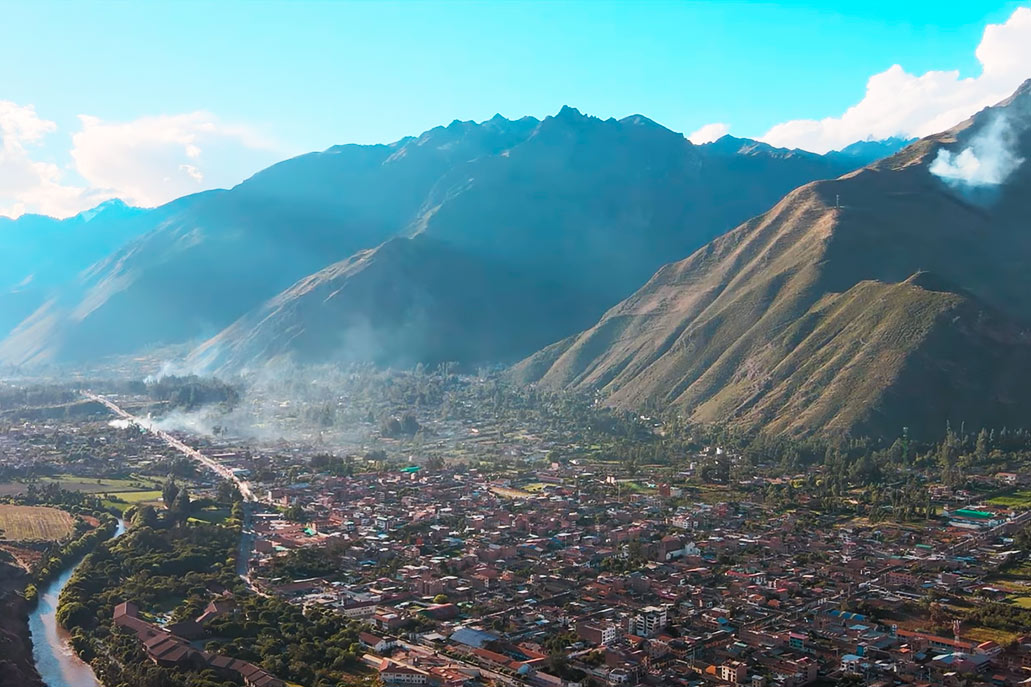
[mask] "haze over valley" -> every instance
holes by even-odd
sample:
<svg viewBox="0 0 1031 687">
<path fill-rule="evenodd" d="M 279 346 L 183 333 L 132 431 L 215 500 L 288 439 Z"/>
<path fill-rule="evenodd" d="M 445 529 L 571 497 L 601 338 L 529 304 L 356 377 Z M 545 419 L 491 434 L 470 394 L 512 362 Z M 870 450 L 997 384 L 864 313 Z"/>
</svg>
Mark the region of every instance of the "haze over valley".
<svg viewBox="0 0 1031 687">
<path fill-rule="evenodd" d="M 0 687 L 857 687 L 1028 685 L 1031 650 L 1031 7 L 1025 2 L 939 3 L 504 2 L 123 4 L 41 2 L 5 5 L 0 128 Z"/>
</svg>

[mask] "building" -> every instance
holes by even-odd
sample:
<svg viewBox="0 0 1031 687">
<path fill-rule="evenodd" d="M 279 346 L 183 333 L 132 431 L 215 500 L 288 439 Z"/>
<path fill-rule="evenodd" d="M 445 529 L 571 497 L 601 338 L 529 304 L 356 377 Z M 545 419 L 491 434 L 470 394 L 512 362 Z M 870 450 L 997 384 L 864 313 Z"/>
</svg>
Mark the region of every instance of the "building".
<svg viewBox="0 0 1031 687">
<path fill-rule="evenodd" d="M 734 660 L 720 665 L 718 669 L 718 674 L 721 680 L 737 684 L 745 682 L 748 675 L 748 665 L 741 661 Z"/>
<path fill-rule="evenodd" d="M 378 653 L 382 653 L 396 646 L 396 640 L 389 638 L 383 637 L 367 632 L 361 632 L 359 635 L 359 643 L 364 646 Z"/>
<path fill-rule="evenodd" d="M 668 612 L 666 606 L 645 606 L 633 615 L 629 616 L 627 630 L 629 634 L 644 637 L 653 637 L 668 625 Z"/>
<path fill-rule="evenodd" d="M 415 668 L 397 663 L 384 658 L 379 667 L 379 674 L 381 679 L 385 684 L 394 685 L 425 685 L 429 680 L 429 674 L 425 672 Z"/>
<path fill-rule="evenodd" d="M 581 622 L 576 625 L 577 636 L 581 639 L 592 644 L 607 646 L 616 642 L 619 638 L 619 630 L 617 626 L 611 623 L 599 624 Z"/>
</svg>

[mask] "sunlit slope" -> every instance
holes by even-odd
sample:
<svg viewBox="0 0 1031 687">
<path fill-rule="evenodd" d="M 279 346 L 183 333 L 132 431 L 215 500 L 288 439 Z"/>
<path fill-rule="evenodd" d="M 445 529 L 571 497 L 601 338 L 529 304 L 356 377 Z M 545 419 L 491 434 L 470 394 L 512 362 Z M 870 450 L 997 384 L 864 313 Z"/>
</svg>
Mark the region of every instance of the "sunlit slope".
<svg viewBox="0 0 1031 687">
<path fill-rule="evenodd" d="M 1024 425 L 1031 409 L 1026 372 L 1027 323 L 1031 318 L 1031 238 L 1028 167 L 1020 166 L 1002 185 L 972 189 L 950 186 L 927 170 L 940 149 L 961 150 L 997 115 L 1012 117 L 1018 131 L 1010 143 L 1028 155 L 1029 90 L 1026 85 L 1014 97 L 950 131 L 915 143 L 892 157 L 836 180 L 815 182 L 790 193 L 773 209 L 714 241 L 681 262 L 665 266 L 639 291 L 606 313 L 593 327 L 542 350 L 516 367 L 518 377 L 550 386 L 600 390 L 612 403 L 632 407 L 647 403 L 672 404 L 701 422 L 727 422 L 770 431 L 895 434 L 904 425 L 931 433 L 951 422 Z"/>
</svg>

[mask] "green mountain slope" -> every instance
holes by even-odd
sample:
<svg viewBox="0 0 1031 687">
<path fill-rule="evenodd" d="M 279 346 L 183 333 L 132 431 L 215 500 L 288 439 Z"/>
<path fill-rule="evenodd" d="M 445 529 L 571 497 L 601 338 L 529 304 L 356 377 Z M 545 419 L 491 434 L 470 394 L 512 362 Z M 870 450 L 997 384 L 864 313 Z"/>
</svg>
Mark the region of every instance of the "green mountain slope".
<svg viewBox="0 0 1031 687">
<path fill-rule="evenodd" d="M 929 434 L 952 422 L 1026 425 L 1031 416 L 1031 394 L 1012 378 L 1026 381 L 1027 323 L 1031 321 L 1031 235 L 1028 227 L 1030 174 L 1022 165 L 1001 186 L 956 189 L 928 171 L 939 150 L 963 150 L 1000 115 L 1015 126 L 1010 144 L 1023 154 L 1031 152 L 1031 88 L 1027 83 L 1013 98 L 942 134 L 915 143 L 890 158 L 836 180 L 815 182 L 790 193 L 776 207 L 705 246 L 684 261 L 662 267 L 643 288 L 609 311 L 592 328 L 542 350 L 515 367 L 518 378 L 550 386 L 600 390 L 613 403 L 630 407 L 652 402 L 680 407 L 699 422 L 728 422 L 769 431 L 896 434 L 903 425 Z"/>
</svg>

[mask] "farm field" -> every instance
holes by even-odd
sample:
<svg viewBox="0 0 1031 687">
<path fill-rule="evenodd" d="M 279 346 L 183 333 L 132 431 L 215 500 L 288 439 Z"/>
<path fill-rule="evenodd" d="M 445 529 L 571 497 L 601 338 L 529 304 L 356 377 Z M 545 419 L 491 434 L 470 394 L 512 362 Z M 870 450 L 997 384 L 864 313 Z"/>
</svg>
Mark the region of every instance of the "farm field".
<svg viewBox="0 0 1031 687">
<path fill-rule="evenodd" d="M 1031 490 L 1019 490 L 1012 493 L 997 496 L 988 500 L 988 503 L 992 505 L 1010 508 L 1031 508 Z"/>
<path fill-rule="evenodd" d="M 44 477 L 38 480 L 42 483 L 58 483 L 62 489 L 69 491 L 80 491 L 86 493 L 101 493 L 139 491 L 148 491 L 161 488 L 159 483 L 150 478 L 130 478 L 126 479 L 106 478 L 90 478 L 71 475 L 57 475 L 53 477 Z M 25 492 L 27 485 L 20 482 L 0 483 L 0 496 L 5 496 L 21 494 Z"/>
<path fill-rule="evenodd" d="M 147 490 L 145 491 L 128 491 L 107 493 L 105 498 L 102 502 L 105 507 L 114 507 L 123 512 L 131 506 L 142 503 L 151 503 L 157 505 L 160 501 L 162 492 L 159 490 Z"/>
<path fill-rule="evenodd" d="M 24 506 L 5 504 L 0 504 L 0 538 L 9 541 L 48 540 L 57 541 L 62 540 L 73 534 L 74 520 L 70 514 L 54 508 L 34 506 Z"/>
<path fill-rule="evenodd" d="M 206 522 L 212 524 L 224 524 L 231 514 L 230 510 L 226 508 L 206 508 L 196 512 L 188 519 L 192 522 Z"/>
</svg>

